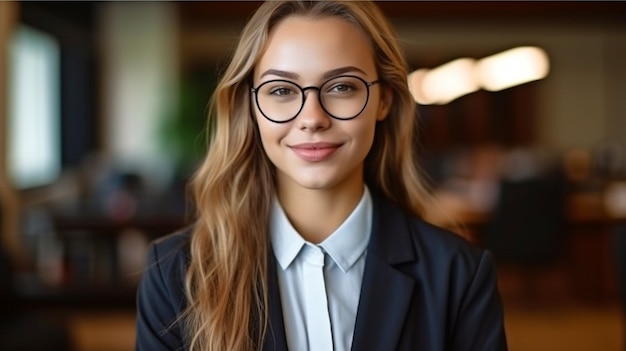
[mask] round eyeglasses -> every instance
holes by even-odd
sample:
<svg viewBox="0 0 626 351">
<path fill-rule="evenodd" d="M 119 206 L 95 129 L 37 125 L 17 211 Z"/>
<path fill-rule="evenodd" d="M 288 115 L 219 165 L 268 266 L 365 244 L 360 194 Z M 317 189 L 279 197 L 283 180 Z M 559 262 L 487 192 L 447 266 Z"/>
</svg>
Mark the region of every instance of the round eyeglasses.
<svg viewBox="0 0 626 351">
<path fill-rule="evenodd" d="M 379 80 L 368 82 L 359 77 L 351 75 L 342 75 L 328 80 L 318 87 L 314 86 L 302 87 L 291 81 L 280 79 L 267 81 L 252 89 L 258 109 L 265 118 L 276 123 L 286 123 L 296 118 L 303 108 L 306 100 L 305 91 L 310 90 L 317 90 L 320 105 L 329 116 L 339 120 L 349 120 L 358 116 L 365 108 L 369 99 L 369 88 L 373 85 L 379 83 Z"/>
</svg>

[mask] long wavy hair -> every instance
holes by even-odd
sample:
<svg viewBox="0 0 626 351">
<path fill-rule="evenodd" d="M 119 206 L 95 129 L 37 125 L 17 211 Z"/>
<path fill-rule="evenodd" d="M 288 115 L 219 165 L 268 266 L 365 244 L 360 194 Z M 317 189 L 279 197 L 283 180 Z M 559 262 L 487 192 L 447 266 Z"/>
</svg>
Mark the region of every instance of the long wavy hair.
<svg viewBox="0 0 626 351">
<path fill-rule="evenodd" d="M 270 32 L 277 23 L 289 16 L 303 16 L 309 18 L 339 17 L 353 24 L 367 36 L 374 50 L 379 79 L 393 92 L 393 102 L 388 117 L 377 124 L 373 145 L 365 161 L 365 180 L 368 186 L 415 215 L 423 214 L 428 195 L 417 167 L 415 153 L 416 118 L 415 105 L 407 86 L 407 66 L 395 33 L 376 5 L 370 2 L 284 1 L 272 1 L 262 4 L 245 26 L 232 58 L 216 88 L 211 104 L 209 119 L 209 146 L 207 154 L 190 184 L 198 215 L 191 239 L 191 257 L 185 281 L 185 288 L 188 304 L 184 318 L 187 344 L 191 350 L 231 351 L 236 350 L 256 350 L 262 347 L 268 323 L 267 269 L 269 246 L 268 225 L 272 198 L 275 192 L 275 171 L 263 148 L 252 110 L 251 90 L 252 72 L 265 47 Z"/>
</svg>

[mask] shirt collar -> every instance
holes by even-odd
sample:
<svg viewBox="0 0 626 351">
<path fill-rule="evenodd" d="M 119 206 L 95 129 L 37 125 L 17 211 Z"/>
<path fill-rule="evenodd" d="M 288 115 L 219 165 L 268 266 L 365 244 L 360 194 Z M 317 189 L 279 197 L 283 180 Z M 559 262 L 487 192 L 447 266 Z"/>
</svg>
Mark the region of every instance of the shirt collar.
<svg viewBox="0 0 626 351">
<path fill-rule="evenodd" d="M 371 196 L 367 187 L 365 187 L 362 198 L 350 215 L 326 240 L 319 244 L 328 254 L 344 273 L 348 271 L 365 251 L 371 234 L 373 207 Z M 306 242 L 290 223 L 278 200 L 274 197 L 270 220 L 270 237 L 275 257 L 283 270 L 287 268 L 298 255 L 303 246 Z"/>
<path fill-rule="evenodd" d="M 274 196 L 270 217 L 270 238 L 275 257 L 283 270 L 287 268 L 296 257 L 306 242 L 295 229 L 291 224 L 277 198 Z"/>
</svg>

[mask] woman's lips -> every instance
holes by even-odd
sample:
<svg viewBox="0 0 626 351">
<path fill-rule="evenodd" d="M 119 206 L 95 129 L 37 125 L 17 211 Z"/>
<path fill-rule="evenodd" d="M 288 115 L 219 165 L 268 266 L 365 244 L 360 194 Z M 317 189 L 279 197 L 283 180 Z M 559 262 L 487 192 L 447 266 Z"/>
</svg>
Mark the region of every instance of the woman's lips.
<svg viewBox="0 0 626 351">
<path fill-rule="evenodd" d="M 336 143 L 319 142 L 317 143 L 304 143 L 290 146 L 296 155 L 302 159 L 309 162 L 317 162 L 325 160 L 331 157 L 337 150 L 341 145 Z"/>
</svg>

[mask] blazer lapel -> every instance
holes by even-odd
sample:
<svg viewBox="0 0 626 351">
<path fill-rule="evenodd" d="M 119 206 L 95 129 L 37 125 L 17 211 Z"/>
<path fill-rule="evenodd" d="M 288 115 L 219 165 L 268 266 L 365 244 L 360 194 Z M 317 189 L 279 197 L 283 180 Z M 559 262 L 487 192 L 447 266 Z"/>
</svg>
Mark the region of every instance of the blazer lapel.
<svg viewBox="0 0 626 351">
<path fill-rule="evenodd" d="M 268 257 L 268 281 L 269 325 L 264 340 L 263 351 L 288 351 L 286 340 L 286 336 L 284 327 L 283 314 L 280 296 L 280 290 L 278 285 L 278 281 L 276 269 L 276 261 L 272 250 L 269 250 Z"/>
<path fill-rule="evenodd" d="M 414 280 L 397 269 L 394 265 L 416 261 L 416 256 L 407 226 L 406 218 L 400 210 L 379 196 L 374 198 L 374 216 L 373 227 L 367 254 L 352 346 L 352 350 L 391 350 L 396 349 L 403 327 L 412 297 L 414 286 Z"/>
</svg>

